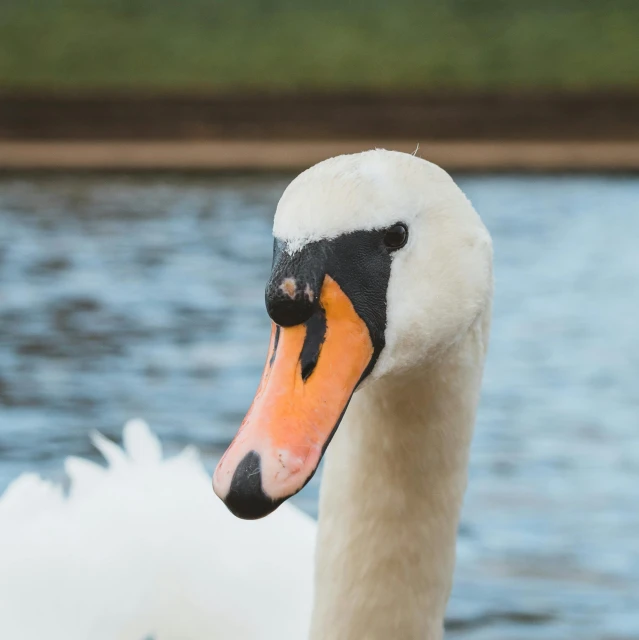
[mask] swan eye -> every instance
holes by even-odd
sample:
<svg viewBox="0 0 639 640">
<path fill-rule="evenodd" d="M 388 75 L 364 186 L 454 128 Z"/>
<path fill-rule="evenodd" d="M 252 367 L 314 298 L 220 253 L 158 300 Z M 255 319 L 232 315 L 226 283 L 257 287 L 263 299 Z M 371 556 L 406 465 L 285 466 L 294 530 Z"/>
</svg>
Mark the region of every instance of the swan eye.
<svg viewBox="0 0 639 640">
<path fill-rule="evenodd" d="M 383 242 L 386 248 L 390 250 L 396 250 L 401 248 L 406 244 L 408 237 L 408 228 L 402 223 L 398 223 L 385 230 Z"/>
</svg>

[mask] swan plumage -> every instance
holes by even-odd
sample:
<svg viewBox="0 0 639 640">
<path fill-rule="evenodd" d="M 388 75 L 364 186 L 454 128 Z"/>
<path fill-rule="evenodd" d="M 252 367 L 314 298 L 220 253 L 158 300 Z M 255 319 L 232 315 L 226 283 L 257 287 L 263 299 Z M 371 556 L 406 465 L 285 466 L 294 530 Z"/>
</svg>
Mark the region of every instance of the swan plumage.
<svg viewBox="0 0 639 640">
<path fill-rule="evenodd" d="M 304 637 L 310 616 L 316 522 L 294 507 L 286 505 L 271 517 L 251 524 L 234 518 L 211 491 L 210 474 L 204 467 L 196 449 L 188 447 L 174 457 L 164 458 L 159 440 L 142 420 L 132 420 L 124 427 L 122 448 L 96 432 L 91 438 L 107 462 L 106 466 L 73 456 L 65 461 L 68 488 L 30 473 L 18 477 L 0 497 L 0 639 L 22 640 L 202 640 L 204 630 L 211 640 L 265 640 Z"/>
</svg>

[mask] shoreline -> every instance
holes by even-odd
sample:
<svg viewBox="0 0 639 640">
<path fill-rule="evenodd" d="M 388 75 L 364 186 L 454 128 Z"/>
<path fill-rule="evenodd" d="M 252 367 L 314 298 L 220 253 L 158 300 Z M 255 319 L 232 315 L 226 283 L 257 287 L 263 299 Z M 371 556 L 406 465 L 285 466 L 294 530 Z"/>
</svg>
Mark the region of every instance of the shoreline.
<svg viewBox="0 0 639 640">
<path fill-rule="evenodd" d="M 639 92 L 497 92 L 233 94 L 125 93 L 0 93 L 0 171 L 26 170 L 135 171 L 290 171 L 302 169 L 327 157 L 377 147 L 402 150 L 411 153 L 420 145 L 420 155 L 452 171 L 639 172 Z"/>
<path fill-rule="evenodd" d="M 542 141 L 474 140 L 463 141 L 375 139 L 357 140 L 239 140 L 176 141 L 156 140 L 143 141 L 11 140 L 0 140 L 0 172 L 43 171 L 205 172 L 278 171 L 298 171 L 331 156 L 376 148 L 392 149 L 417 154 L 451 171 L 480 172 L 639 172 L 639 141 Z"/>
</svg>

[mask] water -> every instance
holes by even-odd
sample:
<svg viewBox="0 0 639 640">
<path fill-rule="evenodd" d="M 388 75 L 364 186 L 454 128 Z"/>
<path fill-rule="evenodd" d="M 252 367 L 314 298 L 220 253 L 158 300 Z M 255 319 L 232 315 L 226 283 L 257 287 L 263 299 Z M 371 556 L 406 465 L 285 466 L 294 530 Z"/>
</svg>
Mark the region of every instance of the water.
<svg viewBox="0 0 639 640">
<path fill-rule="evenodd" d="M 639 255 L 639 178 L 472 177 L 459 179 L 493 233 L 496 253 L 496 294 L 492 340 L 471 463 L 470 482 L 459 538 L 459 563 L 449 611 L 449 638 L 473 640 L 626 640 L 639 638 Z M 34 470 L 58 478 L 65 455 L 94 456 L 87 439 L 88 429 L 98 429 L 116 439 L 126 418 L 144 416 L 172 451 L 192 442 L 201 448 L 210 467 L 236 430 L 257 386 L 269 331 L 262 292 L 271 260 L 270 228 L 274 207 L 288 177 L 218 179 L 83 177 L 42 178 L 4 178 L 0 182 L 0 491 L 19 472 Z M 316 513 L 317 480 L 296 498 L 301 508 Z"/>
</svg>

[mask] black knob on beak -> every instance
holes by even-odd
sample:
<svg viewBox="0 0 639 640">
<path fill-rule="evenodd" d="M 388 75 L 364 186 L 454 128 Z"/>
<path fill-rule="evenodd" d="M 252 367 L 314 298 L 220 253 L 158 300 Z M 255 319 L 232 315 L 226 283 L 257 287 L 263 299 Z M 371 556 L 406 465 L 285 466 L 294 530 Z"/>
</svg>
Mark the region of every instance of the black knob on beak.
<svg viewBox="0 0 639 640">
<path fill-rule="evenodd" d="M 284 327 L 297 325 L 305 323 L 315 312 L 319 306 L 318 293 L 310 283 L 298 280 L 291 276 L 282 278 L 279 282 L 275 279 L 270 282 L 266 292 L 266 306 L 268 314 L 275 323 Z"/>
<path fill-rule="evenodd" d="M 321 287 L 325 274 L 323 255 L 313 243 L 302 251 L 292 255 L 287 254 L 281 242 L 275 241 L 273 268 L 270 279 L 267 285 L 265 294 L 267 311 L 272 320 L 277 324 L 284 327 L 288 327 L 306 323 L 319 308 L 319 302 Z"/>
</svg>

